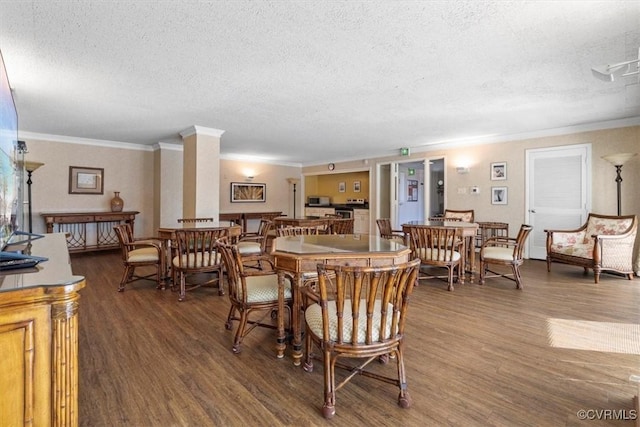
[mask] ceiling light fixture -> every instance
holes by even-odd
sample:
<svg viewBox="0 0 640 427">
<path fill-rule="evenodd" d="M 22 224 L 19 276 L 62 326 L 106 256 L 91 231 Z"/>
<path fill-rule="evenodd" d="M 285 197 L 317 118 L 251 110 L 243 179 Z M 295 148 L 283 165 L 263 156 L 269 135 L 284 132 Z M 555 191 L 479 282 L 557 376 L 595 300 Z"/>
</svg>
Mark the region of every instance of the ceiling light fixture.
<svg viewBox="0 0 640 427">
<path fill-rule="evenodd" d="M 623 62 L 615 64 L 598 66 L 592 67 L 592 74 L 599 79 L 608 82 L 613 82 L 617 78 L 640 74 L 640 47 L 638 53 L 638 59 Z"/>
</svg>

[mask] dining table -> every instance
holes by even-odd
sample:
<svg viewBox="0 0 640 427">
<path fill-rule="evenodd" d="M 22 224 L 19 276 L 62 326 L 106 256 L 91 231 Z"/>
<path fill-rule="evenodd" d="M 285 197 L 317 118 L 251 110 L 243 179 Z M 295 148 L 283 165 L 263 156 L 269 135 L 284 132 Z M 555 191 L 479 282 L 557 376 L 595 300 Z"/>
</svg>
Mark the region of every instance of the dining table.
<svg viewBox="0 0 640 427">
<path fill-rule="evenodd" d="M 273 220 L 275 228 L 285 227 L 289 226 L 298 227 L 316 227 L 322 230 L 326 229 L 330 225 L 332 217 L 311 216 L 293 217 L 280 216 L 282 217 L 277 217 Z"/>
<path fill-rule="evenodd" d="M 278 277 L 279 288 L 278 292 L 279 306 L 277 317 L 277 358 L 283 358 L 286 347 L 286 333 L 284 325 L 284 292 L 286 277 L 290 277 L 292 281 L 292 309 L 290 321 L 293 353 L 293 363 L 297 366 L 301 364 L 302 354 L 302 327 L 301 323 L 302 297 L 302 291 L 305 284 L 305 274 L 316 273 L 318 264 L 333 264 L 363 266 L 382 266 L 400 264 L 410 260 L 411 250 L 406 246 L 398 242 L 367 234 L 355 234 L 333 235 L 322 234 L 318 235 L 286 236 L 274 238 L 272 254 Z"/>
<path fill-rule="evenodd" d="M 411 230 L 418 227 L 434 227 L 459 228 L 462 230 L 463 244 L 462 263 L 465 267 L 465 272 L 470 273 L 470 282 L 473 284 L 476 270 L 475 251 L 475 239 L 479 225 L 477 223 L 458 221 L 453 221 L 434 219 L 428 219 L 426 220 L 415 220 L 406 222 L 401 225 L 402 230 L 405 235 L 405 242 L 409 245 Z M 464 275 L 460 275 L 461 284 L 464 284 Z"/>
<path fill-rule="evenodd" d="M 164 279 L 172 278 L 171 271 L 171 253 L 172 243 L 175 239 L 175 231 L 183 229 L 202 229 L 227 230 L 227 234 L 231 242 L 237 241 L 242 233 L 242 226 L 232 221 L 217 221 L 195 222 L 184 222 L 180 223 L 177 220 L 163 224 L 157 229 L 157 235 L 162 244 L 162 254 L 165 260 L 165 266 Z"/>
</svg>

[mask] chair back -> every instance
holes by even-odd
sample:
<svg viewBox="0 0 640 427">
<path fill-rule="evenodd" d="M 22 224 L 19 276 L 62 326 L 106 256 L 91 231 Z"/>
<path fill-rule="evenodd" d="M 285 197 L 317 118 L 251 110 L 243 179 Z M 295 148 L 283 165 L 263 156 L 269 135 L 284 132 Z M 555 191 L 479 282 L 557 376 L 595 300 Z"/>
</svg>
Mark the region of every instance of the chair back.
<svg viewBox="0 0 640 427">
<path fill-rule="evenodd" d="M 377 219 L 376 221 L 380 234 L 382 238 L 390 239 L 394 237 L 393 234 L 391 223 L 389 218 L 380 218 L 382 219 Z"/>
<path fill-rule="evenodd" d="M 435 265 L 445 265 L 459 261 L 462 242 L 462 228 L 435 226 L 426 226 L 424 227 L 412 227 L 409 235 L 410 241 L 410 246 L 413 252 L 414 256 L 419 257 L 423 263 Z"/>
<path fill-rule="evenodd" d="M 404 330 L 409 299 L 418 276 L 420 260 L 416 259 L 406 263 L 395 265 L 374 267 L 351 266 L 318 264 L 318 284 L 317 291 L 318 305 L 313 309 L 321 311 L 322 325 L 316 325 L 316 330 L 321 327 L 323 341 L 329 346 L 344 346 L 357 347 L 359 351 L 366 352 L 365 346 L 393 345 L 402 339 Z M 308 322 L 315 316 L 306 315 Z M 309 328 L 314 329 L 314 325 L 310 324 Z"/>
<path fill-rule="evenodd" d="M 516 246 L 514 251 L 513 258 L 521 260 L 523 257 L 523 252 L 526 240 L 532 229 L 532 226 L 526 224 L 522 224 L 518 233 L 516 237 Z"/>
<path fill-rule="evenodd" d="M 181 218 L 177 219 L 178 223 L 197 223 L 208 222 L 212 222 L 214 221 L 212 217 L 211 218 L 207 217 L 208 218 Z"/>
<path fill-rule="evenodd" d="M 316 235 L 320 234 L 320 228 L 313 226 L 287 226 L 285 227 L 280 227 L 276 229 L 277 235 L 279 237 L 289 236 L 312 235 Z"/>
<path fill-rule="evenodd" d="M 329 225 L 328 230 L 328 234 L 336 234 L 340 235 L 349 234 L 354 234 L 354 218 L 335 218 L 337 219 L 332 219 Z"/>
<path fill-rule="evenodd" d="M 260 222 L 257 234 L 261 249 L 261 253 L 265 253 L 266 249 L 269 232 L 273 229 L 274 225 L 273 221 L 267 218 L 263 218 Z"/>
<path fill-rule="evenodd" d="M 221 260 L 216 248 L 215 243 L 222 238 L 226 241 L 228 234 L 226 229 L 180 229 L 175 231 L 175 244 L 177 252 L 172 265 L 180 270 L 194 272 L 215 269 L 220 266 Z"/>
<path fill-rule="evenodd" d="M 221 257 L 227 275 L 228 293 L 229 298 L 233 301 L 243 301 L 243 296 L 247 296 L 246 284 L 243 278 L 245 276 L 242 257 L 236 245 L 231 245 L 221 241 L 222 242 L 215 243 Z"/>
<path fill-rule="evenodd" d="M 128 261 L 128 252 L 133 248 L 129 245 L 134 241 L 132 230 L 129 223 L 125 223 L 114 226 L 114 230 L 118 239 L 120 245 L 121 253 L 123 261 Z"/>
<path fill-rule="evenodd" d="M 444 215 L 443 219 L 448 220 L 457 220 L 465 222 L 474 223 L 474 210 L 457 210 L 445 209 Z"/>
</svg>

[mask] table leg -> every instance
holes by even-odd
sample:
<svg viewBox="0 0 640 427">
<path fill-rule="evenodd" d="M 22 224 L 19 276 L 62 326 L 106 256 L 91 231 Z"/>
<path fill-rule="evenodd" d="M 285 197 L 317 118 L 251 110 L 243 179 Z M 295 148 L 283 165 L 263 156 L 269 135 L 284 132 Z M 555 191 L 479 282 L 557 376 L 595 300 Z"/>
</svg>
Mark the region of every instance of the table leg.
<svg viewBox="0 0 640 427">
<path fill-rule="evenodd" d="M 474 236 L 470 236 L 468 239 L 468 250 L 469 258 L 468 258 L 470 277 L 470 283 L 474 283 L 476 269 L 475 252 L 475 247 Z"/>
<path fill-rule="evenodd" d="M 302 275 L 298 273 L 294 275 L 292 286 L 292 297 L 293 301 L 292 305 L 291 316 L 292 342 L 294 366 L 300 366 L 302 357 L 302 344 L 300 322 L 301 299 L 302 297 L 301 288 L 303 284 Z M 285 275 L 284 271 L 279 270 L 277 273 L 278 277 L 278 302 L 277 325 L 277 358 L 283 358 L 286 347 L 286 333 L 284 325 L 284 318 L 285 308 L 284 297 Z"/>
</svg>

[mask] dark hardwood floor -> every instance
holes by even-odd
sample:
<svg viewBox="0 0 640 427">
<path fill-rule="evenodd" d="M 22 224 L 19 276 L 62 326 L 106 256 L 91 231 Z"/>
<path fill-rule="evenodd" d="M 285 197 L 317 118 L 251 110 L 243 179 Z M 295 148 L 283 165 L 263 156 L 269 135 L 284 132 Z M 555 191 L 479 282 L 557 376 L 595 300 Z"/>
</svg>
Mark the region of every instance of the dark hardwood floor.
<svg viewBox="0 0 640 427">
<path fill-rule="evenodd" d="M 473 284 L 457 285 L 454 292 L 446 292 L 446 283 L 437 280 L 423 281 L 413 292 L 406 335 L 406 367 L 413 404 L 408 410 L 397 407 L 397 390 L 392 386 L 359 376 L 337 393 L 336 417 L 328 422 L 321 417 L 323 378 L 320 361 L 312 374 L 292 365 L 290 350 L 282 360 L 275 359 L 275 331 L 257 328 L 245 340 L 242 354 L 234 355 L 231 350 L 233 333 L 223 327 L 229 306 L 227 296 L 219 296 L 216 288 L 201 288 L 187 294 L 187 300 L 179 304 L 177 292 L 157 290 L 153 281 L 142 280 L 129 285 L 124 293 L 116 292 L 122 269 L 118 252 L 77 255 L 71 256 L 74 274 L 87 276 L 80 304 L 80 378 L 79 405 L 81 426 L 306 426 L 310 425 L 369 426 L 632 426 L 632 420 L 580 419 L 577 412 L 611 410 L 619 417 L 631 418 L 636 387 L 629 382 L 629 375 L 640 373 L 640 355 L 550 347 L 546 319 L 554 318 L 635 324 L 640 324 L 640 278 L 630 281 L 605 274 L 598 285 L 579 268 L 554 264 L 549 275 L 544 262 L 527 260 L 523 267 L 524 290 L 516 291 L 514 283 L 503 279 L 488 279 L 484 286 Z M 394 363 L 375 367 L 394 370 Z"/>
</svg>

